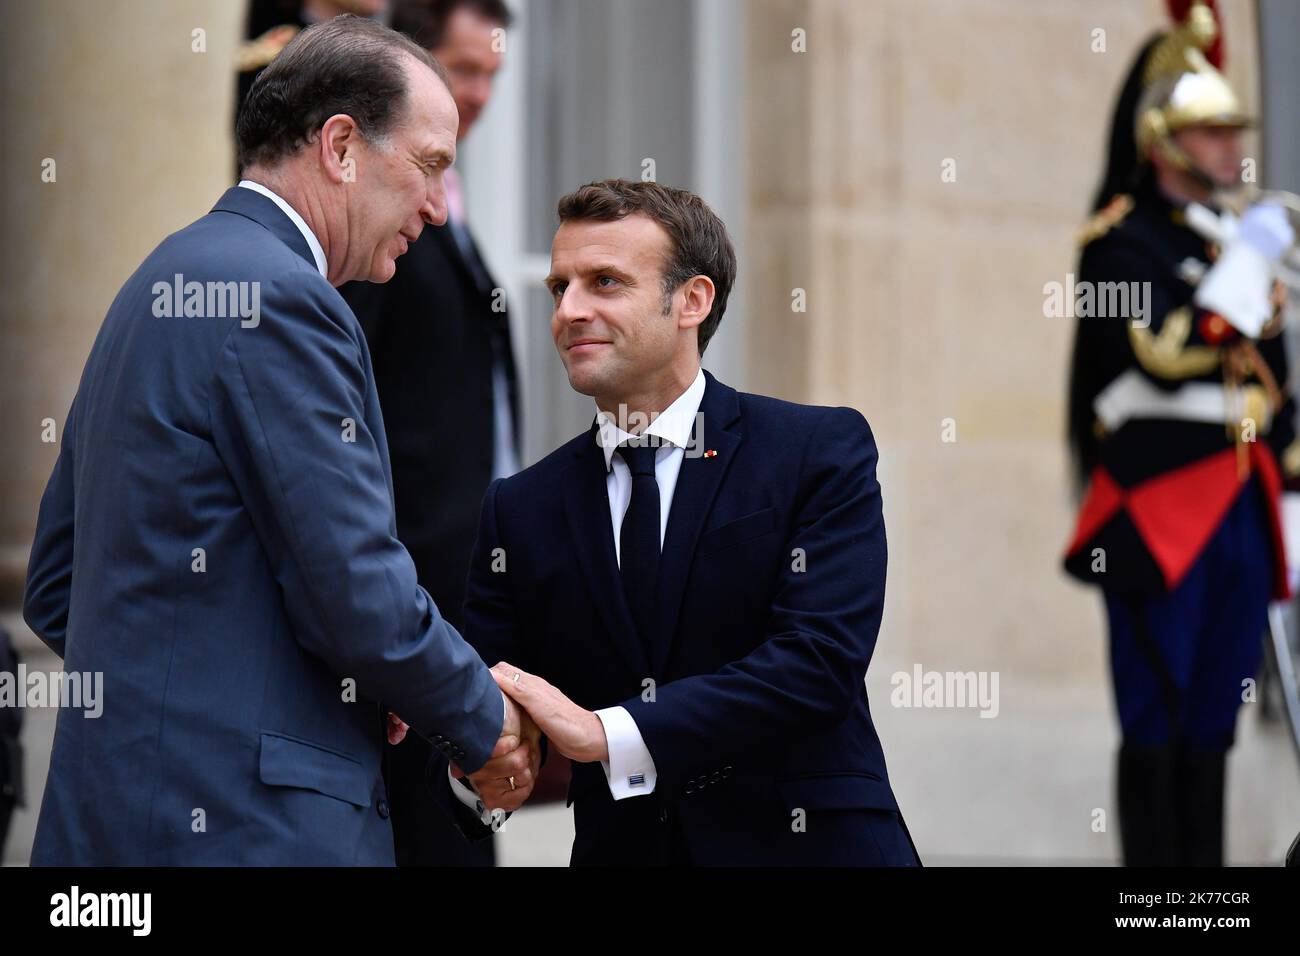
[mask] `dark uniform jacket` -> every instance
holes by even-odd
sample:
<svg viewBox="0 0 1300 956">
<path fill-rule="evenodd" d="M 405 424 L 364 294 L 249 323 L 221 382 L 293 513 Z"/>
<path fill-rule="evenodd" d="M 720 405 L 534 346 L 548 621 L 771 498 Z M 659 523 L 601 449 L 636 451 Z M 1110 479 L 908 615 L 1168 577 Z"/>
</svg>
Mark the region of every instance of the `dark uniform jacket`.
<svg viewBox="0 0 1300 956">
<path fill-rule="evenodd" d="M 1152 183 L 1115 199 L 1085 226 L 1077 287 L 1092 294 L 1091 302 L 1080 298 L 1078 310 L 1106 313 L 1079 316 L 1070 399 L 1087 486 L 1065 562 L 1067 570 L 1078 578 L 1119 591 L 1154 594 L 1173 589 L 1194 562 L 1248 479 L 1267 497 L 1276 562 L 1275 586 L 1279 597 L 1285 593 L 1284 557 L 1277 504 L 1284 476 L 1300 473 L 1300 449 L 1295 440 L 1280 304 L 1258 340 L 1245 339 L 1223 317 L 1198 307 L 1193 300 L 1197 286 L 1219 250 L 1187 224 L 1184 209 L 1165 198 Z M 1129 383 L 1170 404 L 1164 411 L 1134 409 L 1131 417 L 1107 422 L 1097 411 L 1097 398 L 1125 376 L 1141 380 Z M 1216 396 L 1222 389 L 1224 414 L 1215 421 L 1193 410 Z M 1126 283 L 1128 298 L 1102 283 Z"/>
</svg>

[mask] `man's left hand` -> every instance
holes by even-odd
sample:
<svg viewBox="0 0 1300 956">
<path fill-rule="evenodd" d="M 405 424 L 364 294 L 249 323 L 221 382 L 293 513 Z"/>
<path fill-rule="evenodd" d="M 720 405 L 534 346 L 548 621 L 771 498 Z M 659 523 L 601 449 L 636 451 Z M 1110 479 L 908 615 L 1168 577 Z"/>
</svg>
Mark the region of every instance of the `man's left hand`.
<svg viewBox="0 0 1300 956">
<path fill-rule="evenodd" d="M 492 673 L 500 688 L 527 712 L 556 749 L 564 756 L 579 762 L 608 761 L 608 747 L 603 724 L 594 712 L 581 708 L 556 688 L 540 677 L 528 673 L 503 661 L 492 667 Z"/>
</svg>

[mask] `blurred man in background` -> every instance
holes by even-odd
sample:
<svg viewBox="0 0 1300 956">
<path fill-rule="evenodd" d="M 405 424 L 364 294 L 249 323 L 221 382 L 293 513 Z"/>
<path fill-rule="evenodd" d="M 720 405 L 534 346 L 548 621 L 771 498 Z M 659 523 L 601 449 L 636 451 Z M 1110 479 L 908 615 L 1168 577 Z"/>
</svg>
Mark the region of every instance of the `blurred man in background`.
<svg viewBox="0 0 1300 956">
<path fill-rule="evenodd" d="M 503 295 L 481 256 L 467 224 L 463 188 L 455 168 L 444 171 L 448 202 L 448 223 L 427 228 L 399 262 L 394 278 L 388 284 L 352 283 L 341 290 L 361 322 L 368 339 L 392 457 L 399 537 L 414 557 L 420 581 L 450 621 L 459 627 L 479 505 L 490 480 L 511 475 L 519 468 L 519 430 L 515 368 Z M 503 34 L 512 17 L 501 0 L 403 0 L 393 6 L 392 26 L 431 52 L 446 69 L 460 119 L 458 140 L 463 140 L 491 99 L 493 80 L 502 63 Z M 410 734 L 401 745 L 388 751 L 387 772 L 398 865 L 493 865 L 492 843 L 467 844 L 428 799 L 423 778 L 432 752 L 427 741 Z"/>
<path fill-rule="evenodd" d="M 1173 3 L 1187 19 L 1175 30 L 1148 43 L 1128 79 L 1114 119 L 1110 164 L 1093 219 L 1084 228 L 1075 307 L 1078 320 L 1070 388 L 1070 433 L 1081 482 L 1088 486 L 1065 564 L 1072 574 L 1103 588 L 1109 622 L 1111 668 L 1123 737 L 1118 763 L 1118 801 L 1124 860 L 1127 865 L 1222 865 L 1225 762 L 1244 688 L 1259 666 L 1270 600 L 1288 592 L 1278 499 L 1284 476 L 1300 472 L 1282 331 L 1282 299 L 1270 267 L 1295 239 L 1281 208 L 1257 203 L 1237 219 L 1218 200 L 1242 185 L 1241 130 L 1248 122 L 1235 94 L 1203 51 L 1213 51 L 1218 27 L 1208 6 Z"/>
</svg>

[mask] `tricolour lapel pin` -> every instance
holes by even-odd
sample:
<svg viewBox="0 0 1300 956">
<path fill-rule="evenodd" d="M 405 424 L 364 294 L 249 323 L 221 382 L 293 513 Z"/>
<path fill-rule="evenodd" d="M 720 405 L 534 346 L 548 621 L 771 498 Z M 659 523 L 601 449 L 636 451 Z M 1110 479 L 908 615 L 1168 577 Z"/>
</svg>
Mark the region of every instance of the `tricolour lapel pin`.
<svg viewBox="0 0 1300 956">
<path fill-rule="evenodd" d="M 704 452 L 703 457 L 708 458 L 716 457 L 718 453 L 716 449 L 709 449 Z"/>
</svg>

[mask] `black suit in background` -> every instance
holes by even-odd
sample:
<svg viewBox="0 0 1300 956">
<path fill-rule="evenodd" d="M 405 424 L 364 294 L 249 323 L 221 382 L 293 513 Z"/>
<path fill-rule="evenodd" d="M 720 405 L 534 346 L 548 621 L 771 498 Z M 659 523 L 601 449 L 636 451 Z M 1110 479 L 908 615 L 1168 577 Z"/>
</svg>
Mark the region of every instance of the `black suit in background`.
<svg viewBox="0 0 1300 956">
<path fill-rule="evenodd" d="M 25 805 L 23 799 L 23 756 L 19 740 L 22 721 L 22 711 L 18 706 L 0 707 L 0 859 L 2 859 L 11 817 L 16 807 Z M 18 658 L 7 631 L 0 627 L 0 673 L 10 673 L 17 687 Z M 19 687 L 18 693 L 25 692 Z"/>
<path fill-rule="evenodd" d="M 483 495 L 493 476 L 494 442 L 493 361 L 500 361 L 505 372 L 515 436 L 519 436 L 515 376 L 506 311 L 493 311 L 494 284 L 470 239 L 469 255 L 463 254 L 449 226 L 428 226 L 398 261 L 394 278 L 384 285 L 356 281 L 339 289 L 362 323 L 370 349 L 392 464 L 398 536 L 414 558 L 419 580 L 448 620 L 460 628 L 467 576 Z M 389 748 L 386 771 L 398 865 L 493 865 L 492 841 L 469 845 L 430 801 L 423 783 L 432 748 L 412 733 L 401 745 Z"/>
</svg>

